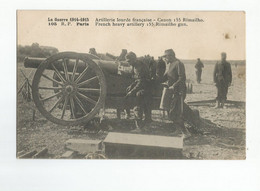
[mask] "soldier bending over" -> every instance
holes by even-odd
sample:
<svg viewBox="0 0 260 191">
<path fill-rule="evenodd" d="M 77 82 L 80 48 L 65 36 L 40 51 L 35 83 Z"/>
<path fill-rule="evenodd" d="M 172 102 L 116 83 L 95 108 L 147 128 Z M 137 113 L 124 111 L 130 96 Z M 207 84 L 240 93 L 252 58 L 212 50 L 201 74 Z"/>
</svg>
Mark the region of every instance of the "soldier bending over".
<svg viewBox="0 0 260 191">
<path fill-rule="evenodd" d="M 135 80 L 126 90 L 127 92 L 126 98 L 131 96 L 135 96 L 136 98 L 136 105 L 134 109 L 135 117 L 135 121 L 136 129 L 133 130 L 133 132 L 141 132 L 141 128 L 148 122 L 151 122 L 151 106 L 152 100 L 151 83 L 151 79 L 149 70 L 146 64 L 139 60 L 137 60 L 136 54 L 132 52 L 129 52 L 126 56 L 126 60 L 133 68 L 133 76 Z M 142 121 L 143 114 L 144 112 L 145 116 L 144 121 Z"/>
</svg>

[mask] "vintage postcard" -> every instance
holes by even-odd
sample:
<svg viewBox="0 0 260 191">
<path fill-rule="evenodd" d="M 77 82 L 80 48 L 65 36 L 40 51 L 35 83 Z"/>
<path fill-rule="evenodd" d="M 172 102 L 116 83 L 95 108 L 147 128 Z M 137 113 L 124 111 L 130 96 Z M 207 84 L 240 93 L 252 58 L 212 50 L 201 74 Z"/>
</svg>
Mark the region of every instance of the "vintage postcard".
<svg viewBox="0 0 260 191">
<path fill-rule="evenodd" d="M 17 158 L 74 159 L 177 159 L 208 160 L 213 159 L 226 160 L 246 160 L 246 119 L 245 115 L 246 79 L 245 12 L 239 11 L 75 11 L 47 11 L 17 10 Z"/>
</svg>

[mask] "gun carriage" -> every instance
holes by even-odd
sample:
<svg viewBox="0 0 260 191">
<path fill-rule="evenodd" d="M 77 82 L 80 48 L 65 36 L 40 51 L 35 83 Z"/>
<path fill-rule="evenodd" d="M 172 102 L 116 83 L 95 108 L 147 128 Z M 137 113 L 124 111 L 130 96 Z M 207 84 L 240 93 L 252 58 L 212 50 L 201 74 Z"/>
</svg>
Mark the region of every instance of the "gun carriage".
<svg viewBox="0 0 260 191">
<path fill-rule="evenodd" d="M 27 68 L 37 68 L 32 83 L 32 94 L 35 105 L 44 117 L 57 124 L 71 126 L 86 123 L 95 117 L 99 112 L 101 108 L 112 108 L 120 110 L 125 108 L 126 101 L 124 98 L 126 94 L 126 88 L 131 84 L 133 80 L 130 73 L 123 70 L 127 68 L 129 72 L 130 66 L 126 62 L 114 60 L 110 61 L 102 59 L 96 55 L 83 53 L 67 52 L 61 52 L 46 59 L 44 58 L 26 58 L 23 65 Z M 153 102 L 152 109 L 159 109 L 160 102 L 163 86 L 155 80 L 153 82 Z M 128 105 L 134 104 L 134 97 L 127 100 Z"/>
</svg>

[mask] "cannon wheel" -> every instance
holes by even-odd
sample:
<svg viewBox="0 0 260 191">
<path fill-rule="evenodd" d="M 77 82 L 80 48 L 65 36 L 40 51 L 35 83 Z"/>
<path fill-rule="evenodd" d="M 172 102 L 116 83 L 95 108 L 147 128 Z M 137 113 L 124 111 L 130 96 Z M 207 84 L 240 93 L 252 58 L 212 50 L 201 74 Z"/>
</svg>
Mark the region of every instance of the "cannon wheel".
<svg viewBox="0 0 260 191">
<path fill-rule="evenodd" d="M 96 63 L 86 56 L 87 55 L 71 52 L 62 52 L 64 53 L 59 53 L 48 58 L 40 64 L 35 74 L 32 85 L 32 94 L 36 106 L 43 116 L 54 123 L 68 126 L 79 125 L 87 122 L 93 118 L 104 105 L 106 94 L 106 88 L 105 77 L 100 67 Z M 53 78 L 53 73 L 58 76 L 59 80 Z M 53 82 L 57 83 L 59 87 L 53 87 Z M 89 87 L 89 86 L 95 82 L 95 87 Z M 47 70 L 51 67 L 54 70 Z M 79 71 L 79 66 L 81 63 L 81 68 Z M 68 67 L 68 63 L 70 63 L 70 68 Z M 41 82 L 45 80 L 48 83 Z M 82 63 L 84 67 L 82 70 Z M 77 115 L 79 111 L 81 114 Z"/>
</svg>

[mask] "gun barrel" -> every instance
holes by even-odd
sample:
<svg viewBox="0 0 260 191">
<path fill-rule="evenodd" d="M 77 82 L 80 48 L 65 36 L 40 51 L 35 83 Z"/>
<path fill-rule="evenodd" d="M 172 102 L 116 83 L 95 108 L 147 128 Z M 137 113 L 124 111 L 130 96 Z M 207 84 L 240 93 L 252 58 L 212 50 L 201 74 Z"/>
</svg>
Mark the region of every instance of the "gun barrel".
<svg viewBox="0 0 260 191">
<path fill-rule="evenodd" d="M 38 58 L 30 57 L 26 57 L 24 61 L 24 67 L 27 68 L 35 68 L 37 69 L 41 63 L 46 59 L 44 58 Z M 62 61 L 60 60 L 57 61 L 53 63 L 58 71 L 63 71 L 64 67 L 63 69 Z M 78 65 L 78 69 L 77 72 L 83 71 L 86 66 L 86 64 L 85 63 L 80 61 Z M 69 71 L 73 71 L 74 65 L 75 64 L 71 61 L 70 60 L 67 66 L 68 70 Z M 52 66 L 53 65 L 48 65 L 46 69 L 50 70 L 54 70 Z"/>
<path fill-rule="evenodd" d="M 98 65 L 99 65 L 102 70 L 107 72 L 110 74 L 117 74 L 118 64 L 120 63 L 113 61 L 107 61 L 103 60 L 91 59 Z M 24 61 L 24 67 L 27 68 L 35 68 L 37 69 L 41 63 L 46 59 L 44 58 L 26 57 Z M 82 72 L 86 67 L 86 63 L 79 61 L 77 72 Z M 55 67 L 60 71 L 63 71 L 63 67 L 62 62 L 61 60 L 57 60 L 59 61 L 54 62 Z M 69 71 L 73 71 L 75 60 L 74 62 L 70 60 L 67 66 L 68 70 Z M 50 65 L 45 69 L 52 70 L 53 70 L 52 66 Z"/>
<path fill-rule="evenodd" d="M 30 57 L 26 57 L 24 60 L 24 67 L 27 68 L 38 68 L 38 67 L 41 63 L 41 62 L 45 60 L 45 58 L 38 58 Z"/>
</svg>

